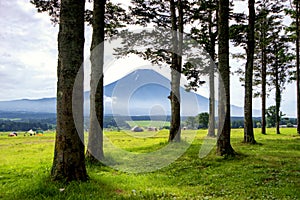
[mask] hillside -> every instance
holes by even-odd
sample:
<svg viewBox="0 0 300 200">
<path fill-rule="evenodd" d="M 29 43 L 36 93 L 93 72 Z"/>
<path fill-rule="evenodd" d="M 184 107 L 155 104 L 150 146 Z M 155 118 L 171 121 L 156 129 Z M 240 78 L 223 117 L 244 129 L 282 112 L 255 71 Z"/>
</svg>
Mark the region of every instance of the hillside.
<svg viewBox="0 0 300 200">
<path fill-rule="evenodd" d="M 145 69 L 141 69 L 135 71 L 112 83 L 105 86 L 104 90 L 105 108 L 105 114 L 108 115 L 114 114 L 131 116 L 138 115 L 170 115 L 170 103 L 168 98 L 170 91 L 170 81 L 166 78 L 153 70 Z M 56 98 L 46 98 L 33 100 L 27 99 L 8 101 L 4 101 L 0 102 L 0 111 L 11 112 L 21 112 L 52 113 L 56 113 Z M 182 86 L 180 90 L 181 92 L 182 114 L 184 116 L 193 116 L 202 112 L 208 112 L 208 99 L 196 93 L 187 92 Z M 231 116 L 243 116 L 243 109 L 244 108 L 232 105 L 231 108 Z M 85 115 L 89 115 L 89 92 L 85 92 L 85 104 L 84 102 Z M 255 116 L 260 116 L 260 111 L 255 109 L 252 114 Z"/>
</svg>

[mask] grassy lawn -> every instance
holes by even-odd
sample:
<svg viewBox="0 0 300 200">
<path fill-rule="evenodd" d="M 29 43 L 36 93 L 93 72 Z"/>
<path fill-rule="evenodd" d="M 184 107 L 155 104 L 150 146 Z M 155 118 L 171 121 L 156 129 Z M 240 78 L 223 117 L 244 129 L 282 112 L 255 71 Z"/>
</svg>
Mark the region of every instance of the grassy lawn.
<svg viewBox="0 0 300 200">
<path fill-rule="evenodd" d="M 135 174 L 120 172 L 105 166 L 87 166 L 90 181 L 83 183 L 74 182 L 66 185 L 58 182 L 52 182 L 49 177 L 52 161 L 54 145 L 54 133 L 45 133 L 44 136 L 26 137 L 21 134 L 17 137 L 8 137 L 6 133 L 0 133 L 0 199 L 106 199 L 231 199 L 300 199 L 300 136 L 296 136 L 296 129 L 282 129 L 282 135 L 276 135 L 274 129 L 268 129 L 267 135 L 260 134 L 257 128 L 255 137 L 259 144 L 255 145 L 242 144 L 243 129 L 232 129 L 232 146 L 239 153 L 238 157 L 225 159 L 215 155 L 215 149 L 205 158 L 200 159 L 198 155 L 206 130 L 198 130 L 196 138 L 186 153 L 170 165 L 155 172 Z M 123 132 L 110 132 L 106 135 L 118 146 L 129 151 L 140 152 L 154 151 L 166 145 L 168 132 L 163 130 L 149 138 L 142 136 L 129 136 Z M 145 132 L 140 134 L 151 134 Z"/>
</svg>

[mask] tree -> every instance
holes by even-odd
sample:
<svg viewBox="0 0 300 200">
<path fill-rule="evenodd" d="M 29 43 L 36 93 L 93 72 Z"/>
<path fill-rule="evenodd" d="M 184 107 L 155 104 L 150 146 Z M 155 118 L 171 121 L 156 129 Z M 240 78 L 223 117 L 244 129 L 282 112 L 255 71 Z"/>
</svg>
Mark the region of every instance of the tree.
<svg viewBox="0 0 300 200">
<path fill-rule="evenodd" d="M 254 54 L 255 40 L 254 36 L 255 26 L 255 0 L 249 0 L 248 2 L 249 12 L 248 25 L 247 52 L 247 61 L 245 71 L 245 87 L 244 108 L 244 142 L 247 143 L 255 144 L 256 142 L 254 136 L 253 128 L 252 111 L 252 92 L 253 70 Z"/>
<path fill-rule="evenodd" d="M 300 27 L 299 23 L 300 13 L 300 7 L 299 2 L 300 1 L 296 0 L 296 85 L 297 83 L 296 87 L 297 103 L 297 133 L 300 134 L 300 58 L 299 54 L 300 48 L 299 41 L 300 43 Z"/>
<path fill-rule="evenodd" d="M 61 180 L 70 181 L 75 180 L 86 181 L 88 177 L 86 171 L 84 153 L 84 145 L 82 142 L 81 138 L 83 138 L 83 76 L 80 82 L 74 87 L 76 76 L 83 62 L 84 36 L 84 15 L 85 1 L 70 0 L 61 0 L 60 11 L 60 19 L 58 39 L 58 67 L 57 71 L 58 75 L 57 90 L 57 125 L 55 145 L 54 157 L 51 175 L 54 180 Z M 76 106 L 76 113 L 73 113 L 72 109 L 72 95 Z M 74 121 L 73 114 L 74 114 L 78 117 L 77 124 L 77 130 Z"/>
<path fill-rule="evenodd" d="M 196 117 L 193 117 L 191 116 L 187 118 L 185 122 L 186 127 L 190 129 L 196 129 L 198 125 Z"/>
<path fill-rule="evenodd" d="M 132 53 L 136 54 L 149 61 L 156 64 L 161 63 L 166 63 L 170 65 L 171 69 L 171 91 L 169 96 L 171 107 L 171 119 L 169 137 L 169 142 L 179 142 L 181 133 L 180 122 L 180 81 L 182 69 L 183 34 L 184 25 L 183 4 L 181 0 L 159 1 L 149 0 L 145 1 L 135 0 L 131 2 L 134 5 L 130 8 L 132 19 L 132 23 L 136 25 L 148 26 L 150 23 L 154 24 L 158 27 L 165 27 L 165 31 L 169 29 L 168 33 L 163 33 L 158 30 L 152 31 L 150 34 L 145 31 L 137 34 L 131 33 L 126 33 L 126 37 L 124 42 L 126 44 L 119 53 L 125 55 Z M 152 36 L 158 35 L 168 38 L 171 36 L 171 41 L 165 41 L 161 42 L 161 37 L 154 41 Z M 145 47 L 150 46 L 143 52 L 139 51 L 133 48 L 133 44 L 138 45 L 142 45 Z M 144 35 L 141 42 L 141 35 L 144 34 Z M 132 36 L 132 39 L 128 38 L 128 35 Z"/>
<path fill-rule="evenodd" d="M 277 119 L 277 113 L 276 108 L 277 110 L 276 106 L 270 106 L 266 111 L 267 118 L 266 116 L 267 122 L 267 127 L 276 127 Z M 281 121 L 282 117 L 286 115 L 281 112 L 279 112 L 279 121 Z"/>
<path fill-rule="evenodd" d="M 180 120 L 181 122 L 180 115 L 180 80 L 182 69 L 182 56 L 183 34 L 183 5 L 181 0 L 178 0 L 176 5 L 174 0 L 170 0 L 171 23 L 173 47 L 172 57 L 171 70 L 172 68 L 171 75 L 171 90 L 169 98 L 171 102 L 171 118 L 170 127 L 169 142 L 180 142 L 181 133 Z M 176 9 L 178 13 L 178 16 L 176 16 Z"/>
<path fill-rule="evenodd" d="M 300 43 L 300 27 L 299 23 L 300 13 L 300 8 L 299 1 L 297 0 L 295 1 L 296 7 L 296 17 L 295 15 L 296 21 L 296 86 L 297 104 L 297 133 L 300 134 L 300 58 L 299 54 L 300 48 L 299 41 Z"/>
<path fill-rule="evenodd" d="M 286 43 L 285 37 L 281 36 L 282 37 L 278 36 L 279 34 L 280 28 L 279 30 L 275 31 L 273 36 L 274 40 L 272 41 L 272 45 L 269 50 L 271 54 L 272 63 L 270 63 L 270 67 L 268 72 L 270 75 L 270 81 L 275 88 L 275 100 L 276 106 L 275 104 L 276 112 L 276 133 L 280 135 L 280 127 L 279 129 L 281 115 L 280 117 L 280 110 L 282 95 L 282 93 L 285 88 L 285 84 L 289 79 L 289 71 L 291 67 L 291 62 L 293 58 L 293 56 L 289 51 L 289 47 Z"/>
<path fill-rule="evenodd" d="M 206 113 L 201 113 L 197 116 L 197 120 L 199 125 L 199 127 L 204 128 L 208 128 L 210 124 L 210 120 L 209 113 L 205 112 Z M 212 137 L 214 136 L 210 135 L 208 135 Z"/>
<path fill-rule="evenodd" d="M 266 87 L 267 83 L 266 79 L 267 59 L 266 51 L 267 41 L 267 36 L 268 26 L 267 22 L 268 18 L 267 19 L 268 11 L 266 7 L 266 3 L 265 0 L 263 0 L 261 6 L 258 6 L 258 10 L 260 8 L 258 15 L 257 25 L 258 27 L 257 33 L 258 37 L 257 41 L 259 45 L 261 53 L 261 68 L 258 67 L 257 73 L 257 77 L 261 77 L 261 80 L 255 85 L 261 84 L 261 93 L 256 94 L 256 97 L 260 95 L 262 100 L 261 105 L 262 114 L 261 115 L 262 120 L 261 121 L 261 132 L 262 134 L 266 134 Z"/>
<path fill-rule="evenodd" d="M 215 49 L 216 47 L 217 31 L 218 9 L 218 1 L 200 1 L 196 3 L 199 5 L 192 10 L 192 14 L 191 21 L 199 20 L 202 26 L 196 27 L 191 28 L 191 37 L 201 44 L 203 44 L 205 49 L 209 54 L 211 58 L 211 62 L 215 62 L 216 58 L 216 53 Z M 214 64 L 211 64 L 208 71 L 209 71 L 209 117 L 208 136 L 215 137 L 215 90 L 214 92 L 215 86 L 215 71 Z M 199 76 L 199 74 L 196 75 Z M 201 85 L 196 85 L 199 86 Z"/>
<path fill-rule="evenodd" d="M 96 162 L 104 158 L 103 147 L 103 117 L 104 113 L 103 94 L 103 68 L 104 48 L 105 26 L 105 8 L 106 0 L 94 0 L 93 17 L 93 23 L 92 21 L 93 30 L 90 59 L 91 61 L 91 76 L 90 89 L 91 87 L 90 96 L 90 123 L 88 143 L 86 154 L 86 158 L 91 162 Z"/>
<path fill-rule="evenodd" d="M 290 15 L 293 20 L 293 21 L 290 26 L 291 27 L 288 27 L 287 31 L 292 33 L 293 34 L 288 37 L 290 37 L 292 42 L 295 42 L 296 62 L 296 71 L 295 76 L 296 84 L 297 112 L 297 133 L 300 134 L 300 58 L 299 54 L 300 46 L 299 44 L 300 40 L 300 27 L 299 22 L 300 12 L 300 8 L 299 1 L 297 0 L 293 0 L 295 1 L 291 2 L 291 9 L 286 9 L 286 13 Z"/>
<path fill-rule="evenodd" d="M 224 88 L 224 92 L 221 88 L 220 94 L 220 98 L 218 106 L 219 112 L 219 119 L 224 119 L 224 124 L 222 120 L 219 120 L 219 125 L 217 145 L 217 153 L 222 156 L 228 156 L 236 154 L 231 145 L 230 140 L 230 134 L 231 130 L 230 123 L 230 80 L 229 73 L 230 75 L 229 60 L 229 0 L 219 0 L 219 4 L 218 33 L 219 42 L 218 51 L 219 63 L 218 65 L 220 74 Z"/>
</svg>

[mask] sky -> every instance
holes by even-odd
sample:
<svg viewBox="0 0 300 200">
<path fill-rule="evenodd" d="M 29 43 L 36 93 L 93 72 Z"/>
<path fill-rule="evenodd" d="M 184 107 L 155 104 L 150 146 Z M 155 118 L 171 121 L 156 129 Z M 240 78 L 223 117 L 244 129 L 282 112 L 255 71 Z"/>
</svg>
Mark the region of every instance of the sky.
<svg viewBox="0 0 300 200">
<path fill-rule="evenodd" d="M 36 99 L 48 97 L 54 97 L 56 94 L 56 86 L 57 48 L 57 41 L 58 25 L 54 26 L 51 22 L 49 16 L 45 13 L 38 13 L 32 4 L 27 0 L 0 0 L 0 78 L 0 101 L 29 98 L 27 99 Z M 118 60 L 113 64 L 106 75 L 106 84 L 118 79 L 136 69 L 140 66 L 146 65 L 148 63 L 136 57 L 132 57 L 126 60 Z M 296 105 L 295 84 L 288 84 L 283 94 L 282 107 L 282 111 L 291 117 L 296 116 Z M 231 104 L 239 106 L 243 106 L 244 98 L 244 90 L 237 76 L 231 76 Z M 90 26 L 86 26 L 85 41 L 85 52 L 89 52 L 92 31 Z M 275 104 L 274 95 L 269 95 L 267 103 L 268 106 Z M 246 9 L 244 2 L 237 2 L 236 10 Z M 234 68 L 240 67 L 241 63 L 231 59 L 231 67 Z M 254 99 L 254 109 L 260 109 L 260 99 Z M 231 48 L 230 52 L 240 51 L 240 49 Z M 129 67 L 119 68 L 120 63 Z M 122 3 L 128 4 L 129 0 L 123 0 Z M 88 53 L 84 56 L 88 61 Z"/>
</svg>

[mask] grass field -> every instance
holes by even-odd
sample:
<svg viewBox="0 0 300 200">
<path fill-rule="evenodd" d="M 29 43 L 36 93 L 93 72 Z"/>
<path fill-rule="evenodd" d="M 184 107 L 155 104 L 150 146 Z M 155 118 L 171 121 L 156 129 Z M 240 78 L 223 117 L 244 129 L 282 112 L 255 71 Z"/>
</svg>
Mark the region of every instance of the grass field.
<svg viewBox="0 0 300 200">
<path fill-rule="evenodd" d="M 166 126 L 170 126 L 170 122 L 166 121 L 151 121 L 147 120 L 149 121 L 125 121 L 132 127 L 136 126 L 145 127 L 156 127 L 158 128 Z"/>
<path fill-rule="evenodd" d="M 231 199 L 300 199 L 300 136 L 296 135 L 296 129 L 282 129 L 282 135 L 276 135 L 274 129 L 268 129 L 268 135 L 261 135 L 256 129 L 256 138 L 259 144 L 255 145 L 242 144 L 243 129 L 232 129 L 232 146 L 239 153 L 238 157 L 225 159 L 215 155 L 215 149 L 206 157 L 201 159 L 197 156 L 206 132 L 205 130 L 198 131 L 196 138 L 193 143 L 183 156 L 170 165 L 155 172 L 135 174 L 120 172 L 105 166 L 87 166 L 90 178 L 88 182 L 79 183 L 73 182 L 66 185 L 58 182 L 52 182 L 49 177 L 53 157 L 54 139 L 54 133 L 46 133 L 42 136 L 28 137 L 21 136 L 9 138 L 6 133 L 0 133 L 0 199 L 105 199 Z M 142 152 L 154 151 L 167 144 L 168 131 L 160 131 L 157 135 L 153 135 L 151 138 L 135 137 L 128 136 L 122 132 L 108 132 L 107 136 L 118 146 L 129 151 Z"/>
</svg>

